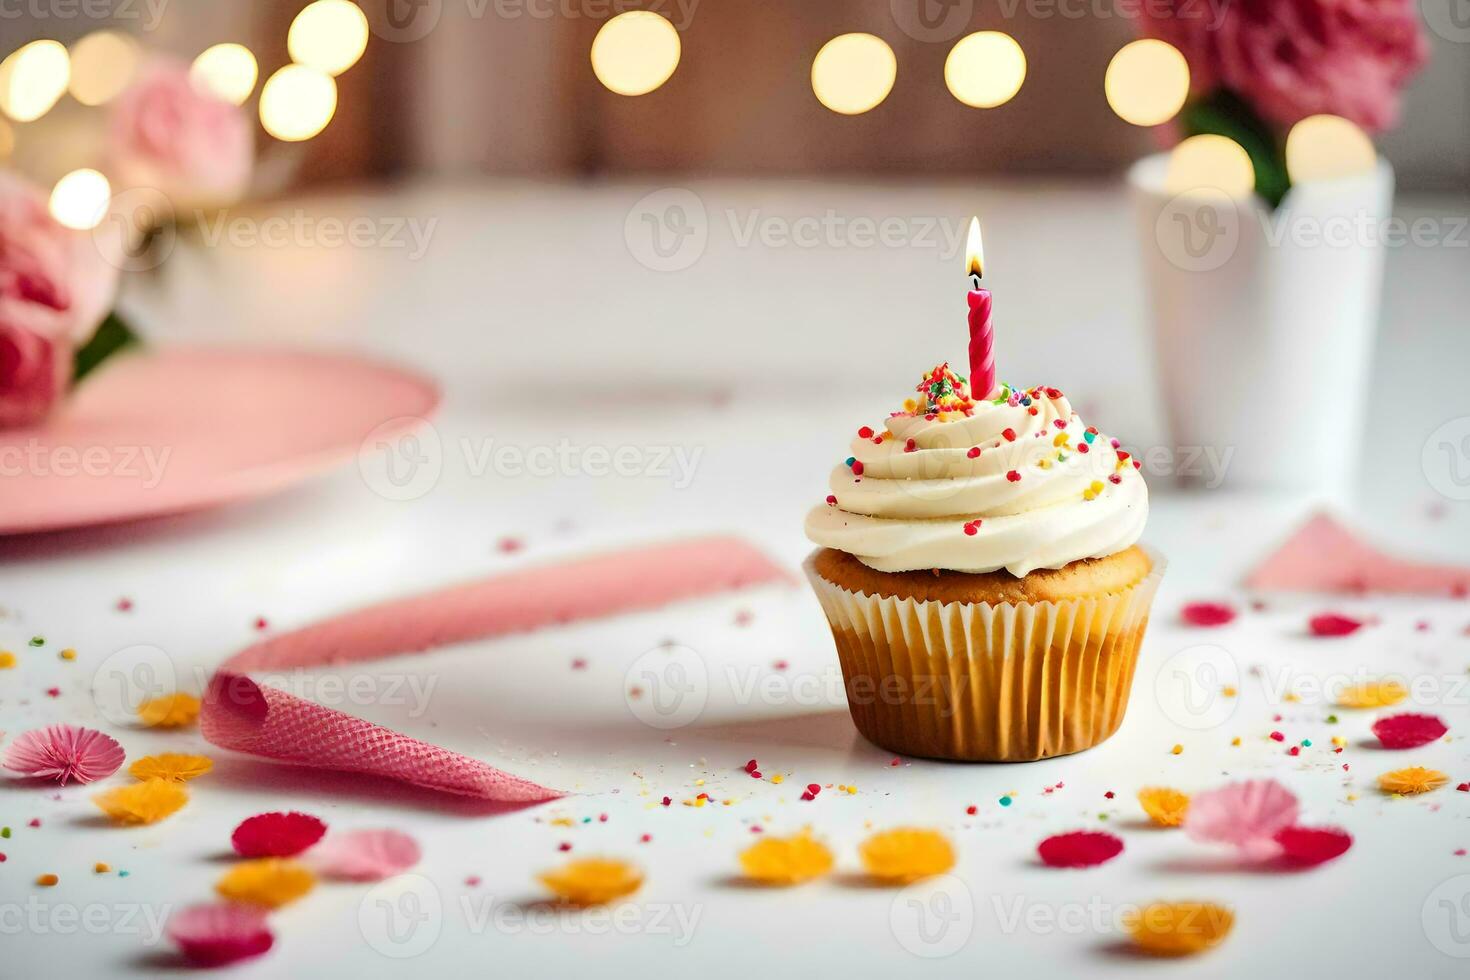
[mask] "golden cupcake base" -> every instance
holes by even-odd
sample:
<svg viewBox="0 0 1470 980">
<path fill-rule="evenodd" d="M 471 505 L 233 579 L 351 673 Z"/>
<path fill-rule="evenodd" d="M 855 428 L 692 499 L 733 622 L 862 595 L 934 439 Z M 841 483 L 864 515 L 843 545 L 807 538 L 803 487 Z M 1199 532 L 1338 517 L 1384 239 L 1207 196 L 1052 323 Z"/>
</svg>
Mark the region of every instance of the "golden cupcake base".
<svg viewBox="0 0 1470 980">
<path fill-rule="evenodd" d="M 1149 609 L 1165 566 L 1157 555 L 1133 548 L 1118 555 L 1019 580 L 946 574 L 854 572 L 851 557 L 820 549 L 804 565 L 830 622 L 843 672 L 850 712 L 860 733 L 876 745 L 898 754 L 960 761 L 1019 762 L 1070 754 L 1088 749 L 1111 737 L 1123 720 Z M 1015 594 L 1049 594 L 1049 599 L 968 602 L 968 596 L 989 594 L 997 582 Z M 1062 581 L 1084 593 L 1063 598 L 1056 585 Z M 921 597 L 938 589 L 946 599 Z M 883 576 L 881 585 L 867 576 Z"/>
</svg>

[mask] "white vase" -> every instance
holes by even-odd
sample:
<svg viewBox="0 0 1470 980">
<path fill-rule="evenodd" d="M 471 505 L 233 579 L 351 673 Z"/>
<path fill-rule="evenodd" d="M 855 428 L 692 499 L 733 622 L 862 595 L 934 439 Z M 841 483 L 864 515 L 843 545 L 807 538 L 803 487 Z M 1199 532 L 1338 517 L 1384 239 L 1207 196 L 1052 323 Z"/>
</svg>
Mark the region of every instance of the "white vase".
<svg viewBox="0 0 1470 980">
<path fill-rule="evenodd" d="M 1367 397 L 1369 363 L 1379 314 L 1386 234 L 1392 235 L 1393 170 L 1386 161 L 1364 176 L 1295 185 L 1274 215 L 1258 197 L 1232 198 L 1216 191 L 1174 195 L 1165 191 L 1166 153 L 1139 160 L 1130 170 L 1162 383 L 1177 459 L 1202 458 L 1218 460 L 1211 485 L 1307 492 L 1335 502 L 1345 502 L 1356 472 Z"/>
</svg>

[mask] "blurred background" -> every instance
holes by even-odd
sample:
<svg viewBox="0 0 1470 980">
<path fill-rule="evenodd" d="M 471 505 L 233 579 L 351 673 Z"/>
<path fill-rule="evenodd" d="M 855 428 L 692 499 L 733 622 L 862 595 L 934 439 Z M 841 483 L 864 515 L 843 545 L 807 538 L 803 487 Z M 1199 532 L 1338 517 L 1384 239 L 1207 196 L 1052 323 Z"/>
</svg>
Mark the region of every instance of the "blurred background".
<svg viewBox="0 0 1470 980">
<path fill-rule="evenodd" d="M 312 183 L 491 174 L 561 176 L 673 173 L 707 175 L 1115 174 L 1156 143 L 1156 136 L 1110 113 L 1100 82 L 1112 56 L 1136 34 L 1129 13 L 1145 0 L 823 0 L 666 0 L 361 0 L 372 34 L 359 63 L 339 76 L 337 115 L 304 155 L 299 180 Z M 102 27 L 129 34 L 152 51 L 190 60 L 220 41 L 244 44 L 257 56 L 262 80 L 289 60 L 287 32 L 305 4 L 291 0 L 20 0 L 7 4 L 0 27 L 5 52 L 42 37 L 70 45 Z M 1404 96 L 1401 126 L 1381 138 L 1380 147 L 1407 188 L 1466 189 L 1470 170 L 1470 44 L 1429 30 L 1434 55 Z M 683 52 L 669 81 L 637 100 L 615 94 L 599 83 L 587 55 L 597 31 L 613 15 L 638 8 L 664 14 L 678 31 Z M 871 32 L 891 46 L 900 68 L 881 110 L 847 118 L 827 110 L 811 95 L 811 60 L 825 42 L 844 32 Z M 944 64 L 952 44 L 966 33 L 1004 30 L 1027 54 L 1025 86 L 1012 100 L 981 115 L 943 93 Z M 70 160 L 13 132 L 16 164 L 40 171 L 63 168 Z M 1424 0 L 1455 24 L 1455 0 Z M 1202 15 L 1211 16 L 1229 0 L 1197 0 Z M 58 115 L 86 111 L 62 102 Z"/>
</svg>

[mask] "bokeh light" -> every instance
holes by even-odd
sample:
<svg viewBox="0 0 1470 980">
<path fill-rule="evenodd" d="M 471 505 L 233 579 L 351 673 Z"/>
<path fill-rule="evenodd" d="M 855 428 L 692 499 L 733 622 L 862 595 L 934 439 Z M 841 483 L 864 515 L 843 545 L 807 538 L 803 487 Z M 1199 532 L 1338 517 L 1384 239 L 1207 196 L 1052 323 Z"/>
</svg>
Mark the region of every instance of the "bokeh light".
<svg viewBox="0 0 1470 980">
<path fill-rule="evenodd" d="M 832 38 L 819 50 L 812 63 L 811 82 L 814 94 L 825 107 L 840 114 L 853 115 L 869 111 L 884 101 L 894 85 L 897 67 L 896 56 L 888 44 L 874 35 L 863 33 L 849 33 Z"/>
<path fill-rule="evenodd" d="M 55 40 L 37 40 L 21 47 L 0 63 L 0 110 L 14 120 L 28 123 L 45 115 L 66 91 L 70 74 L 70 61 L 66 48 Z"/>
<path fill-rule="evenodd" d="M 1105 90 L 1107 101 L 1115 113 L 1125 121 L 1137 126 L 1158 126 L 1174 118 L 1182 108 L 1189 94 L 1190 76 L 1187 60 L 1175 47 L 1164 41 L 1156 39 L 1140 39 L 1127 44 L 1115 54 L 1106 71 Z"/>
<path fill-rule="evenodd" d="M 612 18 L 602 25 L 593 41 L 590 55 L 594 74 L 605 87 L 617 94 L 631 96 L 647 94 L 662 86 L 676 70 L 681 56 L 681 42 L 677 31 L 667 19 L 650 11 L 628 11 Z"/>
<path fill-rule="evenodd" d="M 1189 137 L 1176 146 L 1171 154 L 1165 182 L 1166 191 L 1171 194 L 1183 194 L 1198 191 L 1219 191 L 1232 198 L 1248 197 L 1254 190 L 1255 182 L 1254 167 L 1245 149 L 1227 137 L 1211 134 Z"/>
<path fill-rule="evenodd" d="M 235 105 L 241 105 L 247 100 L 254 89 L 258 76 L 257 60 L 247 47 L 237 43 L 221 43 L 208 48 L 195 59 L 190 70 L 190 76 L 195 86 Z"/>
<path fill-rule="evenodd" d="M 83 168 L 71 172 L 62 177 L 54 186 L 49 202 L 49 208 L 52 215 L 61 225 L 77 230 L 86 231 L 96 227 L 104 217 L 111 199 L 111 187 L 106 177 L 95 169 Z"/>
<path fill-rule="evenodd" d="M 140 46 L 131 36 L 114 31 L 102 30 L 86 35 L 71 48 L 69 90 L 76 100 L 86 106 L 97 106 L 105 104 L 125 89 L 136 73 L 140 59 Z"/>
<path fill-rule="evenodd" d="M 308 139 L 321 132 L 333 117 L 337 103 L 337 92 L 334 78 L 320 71 L 301 65 L 291 64 L 280 69 L 268 78 L 261 90 L 259 112 L 262 125 L 271 136 L 284 141 L 299 141 Z"/>
<path fill-rule="evenodd" d="M 1347 119 L 1332 115 L 1314 115 L 1298 122 L 1289 132 L 1285 150 L 1288 173 L 1293 184 L 1338 179 L 1371 173 L 1376 167 L 1377 155 L 1371 139 L 1361 127 Z"/>
<path fill-rule="evenodd" d="M 954 45 L 946 59 L 944 71 L 945 83 L 952 95 L 966 105 L 978 108 L 993 108 L 1004 104 L 1014 97 L 1021 88 L 1027 73 L 1026 57 L 1018 42 L 1006 33 L 994 31 L 984 31 L 967 35 Z"/>
<path fill-rule="evenodd" d="M 287 40 L 288 52 L 295 62 L 333 76 L 339 75 L 357 62 L 368 44 L 369 28 L 367 17 L 357 5 L 349 0 L 316 0 L 299 12 L 290 27 Z"/>
</svg>

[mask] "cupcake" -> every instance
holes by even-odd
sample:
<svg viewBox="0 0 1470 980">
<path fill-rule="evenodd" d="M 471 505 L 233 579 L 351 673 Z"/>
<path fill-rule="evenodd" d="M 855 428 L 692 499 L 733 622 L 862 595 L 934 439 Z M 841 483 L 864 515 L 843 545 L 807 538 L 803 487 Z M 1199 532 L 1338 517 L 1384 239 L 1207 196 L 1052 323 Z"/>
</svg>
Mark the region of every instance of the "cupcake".
<svg viewBox="0 0 1470 980">
<path fill-rule="evenodd" d="M 818 547 L 804 566 L 832 627 L 854 723 L 870 742 L 900 754 L 966 761 L 1026 761 L 1077 752 L 1098 744 L 1114 733 L 1124 717 L 1139 648 L 1164 562 L 1138 542 L 1148 511 L 1147 489 L 1135 459 L 1077 415 L 1059 389 L 996 386 L 987 400 L 972 400 L 966 380 L 942 364 L 931 371 L 884 428 L 859 428 L 846 461 L 831 473 L 830 495 L 806 517 L 806 534 Z"/>
</svg>

